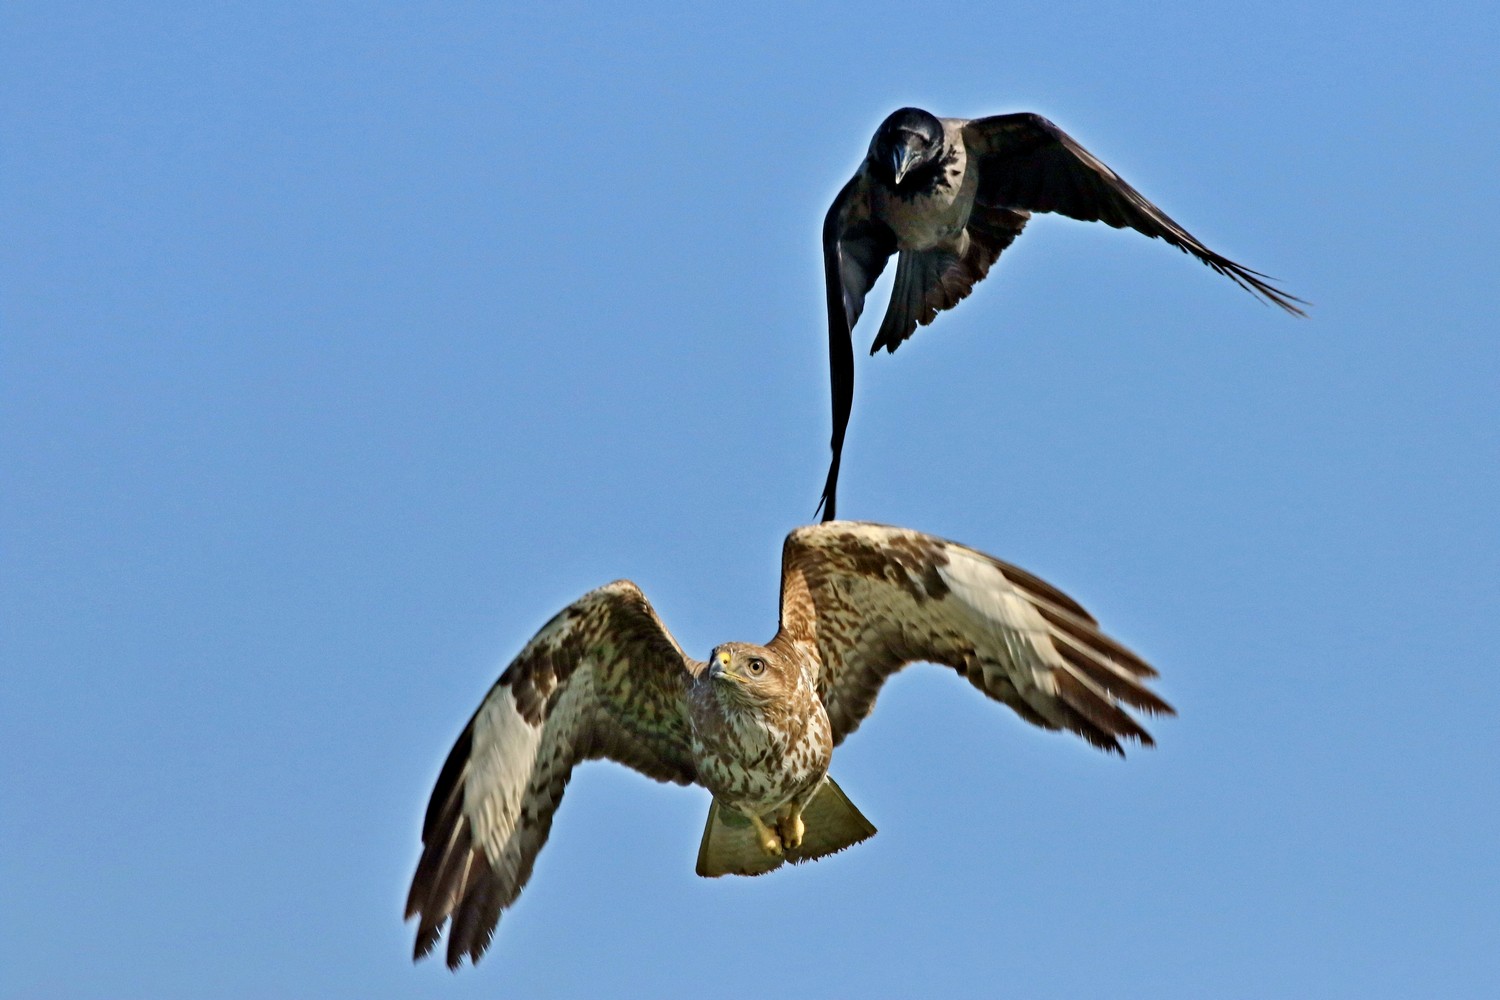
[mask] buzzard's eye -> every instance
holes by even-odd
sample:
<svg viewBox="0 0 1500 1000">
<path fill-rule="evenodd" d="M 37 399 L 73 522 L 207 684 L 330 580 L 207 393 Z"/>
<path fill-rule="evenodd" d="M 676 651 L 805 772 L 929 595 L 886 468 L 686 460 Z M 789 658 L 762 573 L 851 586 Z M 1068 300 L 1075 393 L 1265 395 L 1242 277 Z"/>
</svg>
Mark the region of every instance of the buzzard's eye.
<svg viewBox="0 0 1500 1000">
<path fill-rule="evenodd" d="M 751 658 L 747 664 L 747 670 L 753 676 L 759 676 L 764 673 L 766 666 L 765 662 L 761 659 L 757 658 Z"/>
</svg>

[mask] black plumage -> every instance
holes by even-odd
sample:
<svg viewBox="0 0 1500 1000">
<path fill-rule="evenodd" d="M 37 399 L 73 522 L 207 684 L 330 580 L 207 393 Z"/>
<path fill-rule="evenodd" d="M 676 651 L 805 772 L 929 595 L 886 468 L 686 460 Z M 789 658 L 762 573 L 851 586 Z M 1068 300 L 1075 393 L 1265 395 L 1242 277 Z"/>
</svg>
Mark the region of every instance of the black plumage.
<svg viewBox="0 0 1500 1000">
<path fill-rule="evenodd" d="M 1025 112 L 971 120 L 938 118 L 920 109 L 904 108 L 891 114 L 876 131 L 865 160 L 831 205 L 823 229 L 833 421 L 832 458 L 820 506 L 825 521 L 836 517 L 836 491 L 843 445 L 852 406 L 854 375 L 852 330 L 863 309 L 865 297 L 893 253 L 899 255 L 890 303 L 870 351 L 893 351 L 916 330 L 965 298 L 1022 230 L 1033 212 L 1054 212 L 1084 221 L 1098 221 L 1166 240 L 1252 293 L 1298 316 L 1304 302 L 1270 284 L 1265 276 L 1210 250 L 1048 119 Z"/>
</svg>

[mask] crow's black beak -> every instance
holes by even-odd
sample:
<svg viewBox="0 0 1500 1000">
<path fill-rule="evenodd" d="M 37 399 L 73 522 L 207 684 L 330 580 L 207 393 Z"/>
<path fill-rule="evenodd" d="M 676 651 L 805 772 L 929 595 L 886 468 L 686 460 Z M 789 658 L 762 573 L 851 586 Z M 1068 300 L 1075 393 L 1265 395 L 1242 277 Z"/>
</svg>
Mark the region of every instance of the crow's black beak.
<svg viewBox="0 0 1500 1000">
<path fill-rule="evenodd" d="M 909 140 L 897 146 L 892 152 L 892 168 L 895 184 L 899 184 L 916 160 L 916 151 Z"/>
</svg>

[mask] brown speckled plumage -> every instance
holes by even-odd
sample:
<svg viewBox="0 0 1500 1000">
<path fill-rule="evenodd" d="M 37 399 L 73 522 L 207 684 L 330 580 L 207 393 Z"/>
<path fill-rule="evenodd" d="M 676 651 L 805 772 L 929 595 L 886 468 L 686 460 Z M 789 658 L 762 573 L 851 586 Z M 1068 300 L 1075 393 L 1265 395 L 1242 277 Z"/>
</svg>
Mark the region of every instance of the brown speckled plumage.
<svg viewBox="0 0 1500 1000">
<path fill-rule="evenodd" d="M 754 874 L 840 850 L 875 831 L 827 777 L 832 750 L 866 718 L 886 677 L 910 662 L 929 661 L 946 665 L 1035 725 L 1075 731 L 1096 746 L 1119 753 L 1121 739 L 1152 740 L 1124 708 L 1171 713 L 1170 707 L 1143 685 L 1155 671 L 1101 631 L 1081 606 L 1033 576 L 972 549 L 913 531 L 861 523 L 831 522 L 792 531 L 783 549 L 780 630 L 765 646 L 726 642 L 704 664 L 684 654 L 636 585 L 623 579 L 586 594 L 548 622 L 504 671 L 462 733 L 439 774 L 423 825 L 423 846 L 405 911 L 418 920 L 415 956 L 432 951 L 447 925 L 447 964 L 477 960 L 489 944 L 502 911 L 518 898 L 547 835 L 573 767 L 584 760 L 607 757 L 660 781 L 704 784 L 715 796 L 698 868 L 700 874 Z M 732 815 L 745 830 L 752 824 L 776 857 L 734 855 Z M 729 831 L 718 849 L 712 845 L 714 830 Z M 805 844 L 798 817 L 808 806 Z"/>
</svg>

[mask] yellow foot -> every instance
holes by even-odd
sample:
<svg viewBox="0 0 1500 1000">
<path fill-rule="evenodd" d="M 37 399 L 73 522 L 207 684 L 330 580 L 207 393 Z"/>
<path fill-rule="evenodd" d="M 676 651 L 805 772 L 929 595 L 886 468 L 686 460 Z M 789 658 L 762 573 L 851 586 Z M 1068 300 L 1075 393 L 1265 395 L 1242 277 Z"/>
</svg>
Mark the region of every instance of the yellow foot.
<svg viewBox="0 0 1500 1000">
<path fill-rule="evenodd" d="M 779 820 L 777 825 L 781 840 L 787 849 L 795 850 L 801 846 L 805 833 L 805 827 L 799 808 L 793 807 L 790 812 Z"/>
<path fill-rule="evenodd" d="M 782 842 L 776 831 L 767 826 L 758 816 L 753 814 L 749 817 L 756 830 L 761 849 L 769 856 L 780 857 L 783 853 Z"/>
</svg>

